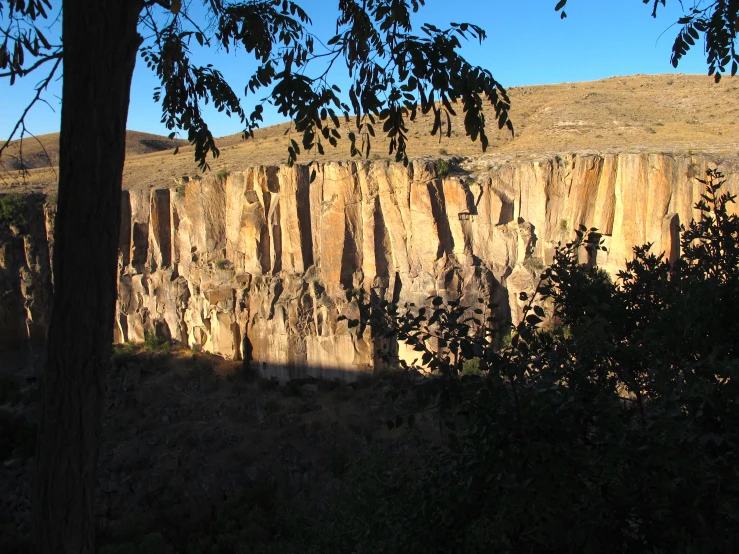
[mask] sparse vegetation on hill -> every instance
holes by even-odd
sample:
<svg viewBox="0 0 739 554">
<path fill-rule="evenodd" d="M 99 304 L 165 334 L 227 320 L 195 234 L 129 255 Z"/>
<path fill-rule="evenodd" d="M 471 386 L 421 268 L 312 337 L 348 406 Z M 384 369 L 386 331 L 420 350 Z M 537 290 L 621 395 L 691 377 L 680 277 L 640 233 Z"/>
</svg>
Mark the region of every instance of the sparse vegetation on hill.
<svg viewBox="0 0 739 554">
<path fill-rule="evenodd" d="M 21 141 L 17 140 L 12 142 L 3 154 L 0 167 L 5 172 L 15 172 L 23 169 L 30 170 L 40 169 L 45 170 L 58 165 L 59 157 L 59 133 L 52 133 L 31 137 L 24 138 L 22 144 L 24 150 L 20 151 Z M 181 139 L 170 139 L 164 136 L 136 131 L 126 131 L 126 158 L 131 159 L 135 157 L 164 151 L 171 152 L 175 147 L 188 145 L 188 141 Z"/>
<path fill-rule="evenodd" d="M 510 88 L 509 92 L 512 102 L 511 115 L 516 131 L 515 139 L 489 120 L 487 132 L 492 142 L 486 157 L 514 158 L 523 154 L 575 152 L 584 150 L 615 151 L 630 149 L 735 152 L 739 144 L 739 79 L 726 77 L 718 85 L 707 75 L 636 75 L 589 82 Z M 174 144 L 165 137 L 156 137 L 161 151 L 144 150 L 143 142 L 148 135 L 129 131 L 123 187 L 171 186 L 172 180 L 184 174 L 197 175 L 199 171 L 192 159 L 192 147 L 179 140 L 179 154 L 173 157 Z M 284 134 L 289 125 L 281 124 L 257 130 L 253 139 L 244 141 L 239 133 L 216 140 L 222 155 L 211 163 L 212 171 L 238 171 L 252 165 L 284 163 L 289 137 Z M 430 117 L 419 114 L 416 121 L 408 123 L 410 137 L 409 154 L 416 157 L 460 156 L 475 157 L 483 155 L 478 144 L 470 142 L 457 118 L 452 118 L 453 131 L 451 137 L 430 136 Z M 50 169 L 41 167 L 25 177 L 28 185 L 54 189 L 57 178 Z M 319 161 L 347 159 L 348 147 L 341 138 L 337 148 L 326 146 L 324 155 L 316 155 Z M 373 160 L 389 160 L 386 147 L 378 135 L 374 149 Z M 24 180 L 18 173 L 4 174 L 0 187 Z M 58 135 L 44 135 L 43 140 L 47 144 Z M 27 141 L 25 148 L 33 148 L 32 141 Z M 306 164 L 312 157 L 298 160 Z"/>
</svg>

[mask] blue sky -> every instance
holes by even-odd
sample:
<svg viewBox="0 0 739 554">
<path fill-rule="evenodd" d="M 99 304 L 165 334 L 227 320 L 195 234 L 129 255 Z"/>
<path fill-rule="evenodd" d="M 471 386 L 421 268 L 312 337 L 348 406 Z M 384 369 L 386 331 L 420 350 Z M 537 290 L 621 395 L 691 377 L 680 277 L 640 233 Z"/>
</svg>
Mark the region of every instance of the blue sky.
<svg viewBox="0 0 739 554">
<path fill-rule="evenodd" d="M 668 61 L 676 28 L 671 26 L 681 14 L 679 2 L 672 0 L 656 19 L 651 18 L 651 5 L 644 5 L 641 0 L 569 0 L 567 10 L 568 18 L 562 21 L 554 10 L 555 0 L 502 1 L 498 0 L 427 0 L 427 6 L 417 14 L 417 24 L 428 22 L 443 28 L 451 21 L 476 23 L 487 31 L 488 39 L 481 45 L 471 42 L 463 44 L 463 53 L 471 63 L 487 68 L 505 87 L 593 80 L 619 75 L 669 73 L 705 73 L 706 66 L 699 43 L 675 71 Z M 159 83 L 140 58 L 133 79 L 128 129 L 167 135 L 167 130 L 160 122 L 160 109 L 152 100 L 153 88 Z M 33 85 L 41 78 L 32 75 L 10 87 L 7 79 L 0 80 L 2 107 L 0 114 L 0 138 L 7 137 L 18 116 L 33 93 Z M 254 65 L 246 55 L 207 51 L 207 57 L 199 58 L 200 63 L 212 63 L 222 71 L 237 91 L 242 91 Z M 46 96 L 49 105 L 38 105 L 27 119 L 27 128 L 35 134 L 55 132 L 59 129 L 60 83 L 56 83 Z M 329 39 L 335 28 L 336 1 L 305 0 L 300 3 L 313 19 L 315 34 Z M 208 123 L 216 137 L 241 131 L 238 121 L 208 110 Z M 281 117 L 269 108 L 265 110 L 265 125 L 282 122 Z M 333 72 L 338 85 L 344 89 L 344 71 Z"/>
</svg>

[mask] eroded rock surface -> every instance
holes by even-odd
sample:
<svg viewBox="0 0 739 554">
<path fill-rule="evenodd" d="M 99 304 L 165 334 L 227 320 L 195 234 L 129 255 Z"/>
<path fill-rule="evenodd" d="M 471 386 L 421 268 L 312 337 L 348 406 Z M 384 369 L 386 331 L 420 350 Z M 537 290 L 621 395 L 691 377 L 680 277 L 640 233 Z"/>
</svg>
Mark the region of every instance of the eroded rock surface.
<svg viewBox="0 0 739 554">
<path fill-rule="evenodd" d="M 376 348 L 368 331 L 337 320 L 339 315 L 356 316 L 357 306 L 347 298 L 360 289 L 376 297 L 423 305 L 431 294 L 472 303 L 479 297 L 492 298 L 500 305 L 499 318 L 516 322 L 521 316 L 518 292 L 533 290 L 537 271 L 551 261 L 556 245 L 572 238 L 572 229 L 580 225 L 599 228 L 608 249 L 593 260 L 613 274 L 624 266 L 633 246 L 649 242 L 672 258 L 678 254 L 678 228 L 696 215 L 693 207 L 704 188 L 697 180 L 712 163 L 707 157 L 624 153 L 608 155 L 572 155 L 458 171 L 439 179 L 431 162 L 421 161 L 408 165 L 380 163 L 332 163 L 320 166 L 311 184 L 308 167 L 254 167 L 221 179 L 214 177 L 188 181 L 177 188 L 124 192 L 119 261 L 119 296 L 116 319 L 115 341 L 141 341 L 149 331 L 228 358 L 245 360 L 281 380 L 308 376 L 349 379 L 376 366 Z M 3 287 L 17 300 L 18 285 L 9 283 L 24 265 L 0 260 Z M 19 251 L 13 240 L 0 237 L 0 252 L 7 261 Z M 17 315 L 4 315 L 1 325 L 21 336 Z M 727 192 L 739 192 L 739 175 L 728 174 Z M 20 291 L 27 321 L 39 321 L 30 317 L 28 292 Z M 15 300 L 3 300 L 2 314 L 16 314 Z"/>
<path fill-rule="evenodd" d="M 0 222 L 0 368 L 4 365 L 19 369 L 32 369 L 43 362 L 49 311 L 52 293 L 52 281 L 50 260 L 52 243 L 49 237 L 53 236 L 53 207 L 45 205 L 43 196 L 30 194 L 26 199 L 25 222 L 19 226 Z"/>
</svg>

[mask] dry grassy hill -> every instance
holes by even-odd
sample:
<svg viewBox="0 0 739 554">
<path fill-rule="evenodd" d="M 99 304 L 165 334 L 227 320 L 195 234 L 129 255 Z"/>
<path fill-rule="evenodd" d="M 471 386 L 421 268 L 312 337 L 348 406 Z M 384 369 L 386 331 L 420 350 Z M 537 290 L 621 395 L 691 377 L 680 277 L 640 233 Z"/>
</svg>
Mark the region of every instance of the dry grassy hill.
<svg viewBox="0 0 739 554">
<path fill-rule="evenodd" d="M 504 159 L 523 156 L 580 151 L 656 150 L 661 151 L 689 150 L 725 153 L 739 152 L 739 78 L 725 78 L 717 85 L 711 77 L 695 75 L 636 75 L 589 82 L 510 88 L 509 92 L 512 102 L 511 116 L 517 129 L 515 138 L 497 128 L 492 119 L 487 123 L 491 145 L 485 157 Z M 178 156 L 171 155 L 175 144 L 164 137 L 129 131 L 124 186 L 130 188 L 170 185 L 182 175 L 195 175 L 199 170 L 192 159 L 192 146 L 181 148 Z M 278 164 L 284 162 L 290 138 L 300 138 L 288 130 L 288 123 L 257 130 L 255 138 L 244 142 L 238 134 L 220 138 L 221 157 L 211 162 L 212 171 L 235 171 L 254 164 Z M 452 119 L 452 137 L 440 139 L 429 134 L 432 124 L 430 116 L 420 116 L 409 128 L 411 157 L 482 156 L 479 143 L 472 143 L 465 135 L 461 117 Z M 5 170 L 0 169 L 0 187 L 54 189 L 56 177 L 47 160 L 40 164 L 38 150 L 34 154 L 29 140 L 24 146 L 24 155 L 30 154 L 29 166 L 34 167 L 25 177 L 4 158 Z M 348 159 L 348 140 L 335 149 L 327 146 L 326 155 L 316 157 L 321 161 Z M 378 137 L 373 144 L 373 159 L 387 158 L 387 144 Z M 46 135 L 40 138 L 55 162 L 57 135 Z M 305 161 L 313 159 L 312 153 Z"/>
<path fill-rule="evenodd" d="M 59 133 L 51 133 L 12 142 L 2 158 L 3 165 L 2 169 L 10 171 L 19 171 L 23 169 L 46 169 L 58 165 L 59 147 Z M 137 156 L 171 150 L 178 146 L 188 145 L 188 141 L 180 139 L 171 140 L 164 136 L 134 131 L 127 131 L 126 144 L 126 156 L 128 160 Z"/>
</svg>

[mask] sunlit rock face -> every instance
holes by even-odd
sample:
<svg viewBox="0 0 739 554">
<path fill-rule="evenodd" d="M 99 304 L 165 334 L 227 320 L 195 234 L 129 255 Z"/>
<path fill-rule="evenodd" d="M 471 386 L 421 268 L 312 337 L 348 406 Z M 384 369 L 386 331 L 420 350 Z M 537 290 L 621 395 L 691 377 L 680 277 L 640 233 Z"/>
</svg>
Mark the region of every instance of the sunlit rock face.
<svg viewBox="0 0 739 554">
<path fill-rule="evenodd" d="M 618 154 L 610 155 L 573 155 L 516 163 L 502 163 L 469 173 L 461 171 L 439 179 L 431 162 L 413 162 L 408 166 L 383 163 L 331 163 L 319 167 L 311 184 L 309 167 L 254 167 L 221 179 L 213 177 L 190 181 L 175 189 L 124 192 L 119 259 L 119 289 L 114 340 L 141 341 L 148 332 L 170 337 L 209 352 L 247 361 L 268 375 L 286 379 L 310 376 L 349 379 L 378 367 L 377 349 L 369 329 L 349 326 L 337 316 L 357 317 L 357 305 L 348 299 L 360 289 L 368 296 L 423 305 L 435 294 L 471 305 L 480 297 L 496 301 L 500 320 L 517 322 L 521 316 L 520 292 L 534 290 L 539 270 L 551 261 L 557 244 L 571 239 L 573 227 L 597 227 L 609 249 L 593 261 L 613 274 L 623 268 L 633 245 L 649 242 L 672 258 L 678 254 L 678 227 L 696 215 L 693 208 L 704 187 L 693 178 L 704 175 L 709 163 L 706 157 L 657 154 Z M 39 321 L 28 309 L 28 293 L 13 283 L 27 262 L 7 262 L 21 250 L 4 234 L 0 240 L 0 284 L 24 305 L 26 321 Z M 15 302 L 0 303 L 1 326 L 23 339 Z M 739 191 L 739 175 L 729 173 L 726 191 Z M 400 355 L 410 360 L 416 357 L 400 345 Z"/>
</svg>

